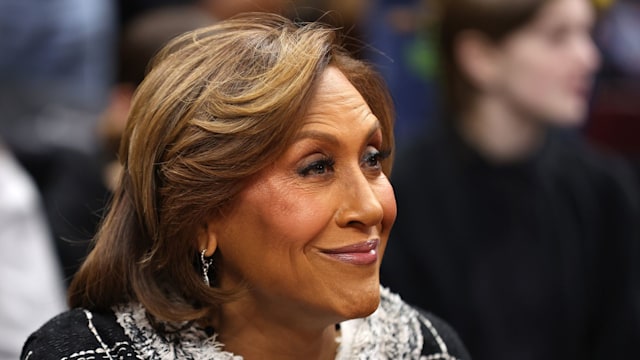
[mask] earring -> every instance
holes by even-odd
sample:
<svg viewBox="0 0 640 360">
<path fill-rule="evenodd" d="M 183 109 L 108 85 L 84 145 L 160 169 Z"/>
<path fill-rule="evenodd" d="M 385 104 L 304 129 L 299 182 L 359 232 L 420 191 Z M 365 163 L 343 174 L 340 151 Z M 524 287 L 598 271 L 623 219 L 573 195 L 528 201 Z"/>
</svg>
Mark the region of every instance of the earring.
<svg viewBox="0 0 640 360">
<path fill-rule="evenodd" d="M 205 256 L 207 249 L 203 249 L 200 254 L 200 259 L 202 264 L 203 276 L 204 283 L 208 286 L 210 286 L 210 283 L 208 275 L 209 269 L 213 262 L 213 259 L 206 259 Z"/>
</svg>

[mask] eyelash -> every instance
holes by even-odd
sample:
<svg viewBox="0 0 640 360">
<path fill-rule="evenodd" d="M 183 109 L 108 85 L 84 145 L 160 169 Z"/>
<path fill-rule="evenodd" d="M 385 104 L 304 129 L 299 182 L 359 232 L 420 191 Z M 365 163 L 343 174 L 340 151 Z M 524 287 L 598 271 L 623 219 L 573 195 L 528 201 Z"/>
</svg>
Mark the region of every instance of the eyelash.
<svg viewBox="0 0 640 360">
<path fill-rule="evenodd" d="M 298 171 L 299 175 L 304 177 L 312 175 L 321 175 L 328 171 L 333 170 L 335 163 L 335 159 L 331 157 L 326 156 L 309 164 Z M 380 151 L 376 150 L 371 152 L 366 153 L 361 162 L 361 165 L 365 166 L 369 166 L 375 170 L 379 170 L 381 166 L 381 162 L 388 158 L 391 154 L 391 150 Z M 375 162 L 375 164 L 371 165 L 371 161 Z"/>
<path fill-rule="evenodd" d="M 391 154 L 391 150 L 385 150 L 381 151 L 375 150 L 375 151 L 368 153 L 363 160 L 363 163 L 367 164 L 366 163 L 372 160 L 377 164 L 373 165 L 371 165 L 377 169 L 379 169 L 381 165 L 381 162 L 388 158 Z"/>
<path fill-rule="evenodd" d="M 310 175 L 320 175 L 325 173 L 328 169 L 332 169 L 335 165 L 335 160 L 331 157 L 324 157 L 320 159 L 315 161 L 314 161 L 301 169 L 297 172 L 302 176 L 305 177 Z M 315 171 L 314 174 L 311 173 Z"/>
</svg>

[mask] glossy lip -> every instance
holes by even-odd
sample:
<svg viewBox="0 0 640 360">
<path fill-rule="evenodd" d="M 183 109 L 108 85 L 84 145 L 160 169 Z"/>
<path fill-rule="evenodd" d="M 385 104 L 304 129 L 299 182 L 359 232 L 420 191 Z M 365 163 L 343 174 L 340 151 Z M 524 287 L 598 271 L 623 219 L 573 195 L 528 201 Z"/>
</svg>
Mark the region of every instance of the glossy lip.
<svg viewBox="0 0 640 360">
<path fill-rule="evenodd" d="M 357 265 L 369 265 L 378 261 L 378 249 L 380 241 L 379 239 L 373 239 L 364 242 L 333 249 L 320 250 L 321 252 L 329 257 L 342 262 Z"/>
</svg>

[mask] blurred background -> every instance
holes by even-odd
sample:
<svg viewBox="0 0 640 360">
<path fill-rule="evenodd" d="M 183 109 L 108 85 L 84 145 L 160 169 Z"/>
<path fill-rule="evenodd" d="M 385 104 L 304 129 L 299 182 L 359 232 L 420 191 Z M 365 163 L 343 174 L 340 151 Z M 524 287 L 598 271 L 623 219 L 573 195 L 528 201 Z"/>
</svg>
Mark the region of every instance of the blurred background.
<svg viewBox="0 0 640 360">
<path fill-rule="evenodd" d="M 132 95 L 145 74 L 148 62 L 156 51 L 171 38 L 185 31 L 219 21 L 245 11 L 274 11 L 304 21 L 322 20 L 341 29 L 347 48 L 357 56 L 374 64 L 386 80 L 396 104 L 396 146 L 401 147 L 428 133 L 441 117 L 443 95 L 438 85 L 442 75 L 437 44 L 438 32 L 436 7 L 431 0 L 4 0 L 0 4 L 0 153 L 5 161 L 0 162 L 0 287 L 0 359 L 16 358 L 26 336 L 54 314 L 64 309 L 63 291 L 86 254 L 118 175 L 116 152 Z M 589 113 L 580 126 L 572 130 L 600 151 L 623 158 L 640 177 L 640 0 L 599 0 L 594 3 L 599 15 L 592 35 L 601 54 L 601 63 L 589 100 Z"/>
</svg>

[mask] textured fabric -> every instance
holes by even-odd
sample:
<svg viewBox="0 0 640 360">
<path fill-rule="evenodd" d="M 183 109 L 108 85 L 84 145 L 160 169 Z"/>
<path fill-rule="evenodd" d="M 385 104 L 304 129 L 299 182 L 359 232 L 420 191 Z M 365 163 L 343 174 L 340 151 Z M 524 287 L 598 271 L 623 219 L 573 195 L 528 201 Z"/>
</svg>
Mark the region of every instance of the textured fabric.
<svg viewBox="0 0 640 360">
<path fill-rule="evenodd" d="M 397 197 L 398 217 L 391 234 L 382 265 L 381 282 L 409 302 L 438 314 L 455 328 L 475 360 L 637 359 L 638 319 L 638 226 L 640 222 L 634 179 L 624 164 L 594 152 L 570 134 L 552 133 L 538 153 L 528 159 L 510 164 L 492 164 L 469 147 L 450 129 L 435 130 L 427 137 L 400 150 L 397 155 L 392 180 Z"/>
<path fill-rule="evenodd" d="M 223 350 L 224 345 L 216 340 L 217 334 L 189 323 L 175 324 L 155 324 L 164 330 L 160 333 L 154 330 L 143 307 L 135 303 L 117 306 L 112 314 L 99 314 L 80 309 L 74 309 L 53 319 L 30 337 L 24 347 L 21 359 L 67 359 L 71 360 L 90 359 L 192 359 L 239 360 L 243 358 Z M 469 359 L 466 350 L 453 330 L 441 320 L 429 314 L 416 310 L 405 303 L 396 295 L 382 288 L 381 303 L 377 311 L 367 318 L 347 321 L 341 324 L 342 339 L 336 359 L 393 359 L 446 360 Z"/>
<path fill-rule="evenodd" d="M 131 340 L 126 337 L 122 329 L 115 321 L 113 314 L 106 314 L 92 313 L 83 309 L 73 309 L 59 315 L 48 322 L 28 338 L 22 350 L 21 359 L 40 360 L 38 359 L 90 360 L 117 359 L 121 360 L 144 359 L 138 355 L 131 344 Z"/>
</svg>

